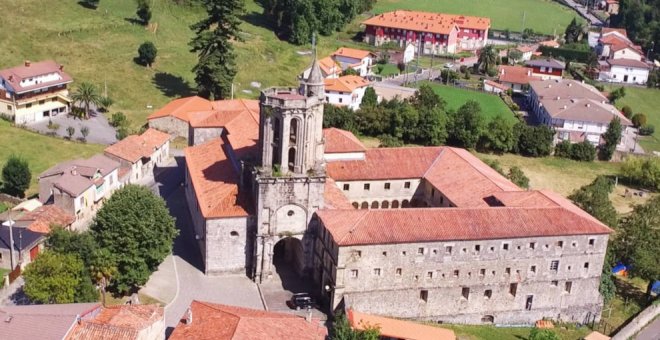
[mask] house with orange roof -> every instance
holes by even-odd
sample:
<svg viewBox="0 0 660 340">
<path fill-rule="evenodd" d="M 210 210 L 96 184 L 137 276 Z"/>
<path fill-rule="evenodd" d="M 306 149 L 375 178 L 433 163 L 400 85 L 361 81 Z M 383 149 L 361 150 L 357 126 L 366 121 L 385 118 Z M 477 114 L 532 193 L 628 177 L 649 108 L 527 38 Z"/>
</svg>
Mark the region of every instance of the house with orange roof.
<svg viewBox="0 0 660 340">
<path fill-rule="evenodd" d="M 334 60 L 332 56 L 328 56 L 317 61 L 320 67 L 323 77 L 327 79 L 330 78 L 337 78 L 342 75 L 343 70 L 341 66 L 338 62 Z M 302 79 L 306 79 L 309 75 L 311 68 L 305 69 L 300 77 Z"/>
<path fill-rule="evenodd" d="M 369 81 L 359 76 L 353 75 L 346 75 L 338 78 L 330 79 L 325 79 L 325 100 L 327 103 L 339 106 L 345 106 L 353 110 L 359 109 L 366 90 L 370 83 Z"/>
<path fill-rule="evenodd" d="M 528 92 L 530 81 L 542 79 L 541 78 L 533 75 L 533 68 L 520 66 L 500 65 L 498 68 L 498 82 L 508 88 L 512 89 L 513 92 L 519 93 Z"/>
<path fill-rule="evenodd" d="M 599 69 L 598 80 L 606 82 L 637 84 L 641 85 L 646 84 L 652 66 L 647 63 L 643 52 L 640 46 L 634 45 L 628 37 L 625 29 L 602 28 L 597 46 L 595 48 L 596 52 L 600 57 L 598 71 Z"/>
<path fill-rule="evenodd" d="M 108 157 L 115 160 L 120 163 L 120 167 L 118 175 L 123 184 L 136 183 L 146 176 L 153 176 L 153 171 L 155 167 L 165 164 L 170 160 L 169 153 L 170 135 L 152 128 L 149 128 L 140 135 L 131 135 L 109 146 L 104 150 L 104 154 Z"/>
<path fill-rule="evenodd" d="M 490 24 L 490 18 L 450 14 L 413 11 L 398 10 L 376 15 L 362 22 L 366 27 L 364 41 L 375 46 L 379 46 L 385 43 L 392 42 L 403 48 L 410 44 L 415 45 L 422 54 L 436 54 L 455 53 L 460 50 L 476 50 L 486 46 Z"/>
<path fill-rule="evenodd" d="M 52 60 L 33 62 L 26 60 L 23 65 L 0 70 L 0 115 L 11 118 L 16 124 L 22 124 L 40 121 L 61 114 L 66 114 L 70 112 L 72 102 L 69 96 L 68 87 L 73 81 L 72 77 L 65 72 L 63 66 Z"/>
<path fill-rule="evenodd" d="M 340 66 L 343 71 L 350 68 L 358 72 L 358 76 L 365 77 L 371 73 L 371 68 L 377 56 L 371 51 L 350 48 L 346 47 L 341 47 L 330 55 Z"/>
<path fill-rule="evenodd" d="M 205 339 L 212 340 L 254 340 L 271 339 L 324 340 L 328 334 L 327 329 L 319 319 L 306 320 L 305 318 L 291 314 L 259 310 L 193 300 L 169 338 L 171 340 Z"/>
<path fill-rule="evenodd" d="M 258 125 L 246 118 L 231 120 L 247 122 L 203 143 L 186 148 L 186 197 L 206 275 L 225 273 L 245 275 L 260 283 L 275 280 L 284 271 L 314 284 L 309 292 L 326 312 L 342 308 L 385 317 L 459 323 L 533 324 L 536 320 L 548 318 L 572 321 L 599 318 L 603 301 L 598 290 L 610 229 L 565 198 L 545 190 L 523 190 L 467 150 L 443 146 L 429 147 L 367 148 L 350 132 L 337 129 L 323 129 L 323 113 L 327 85 L 317 60 L 313 62 L 308 76 L 298 88 L 274 87 L 263 90 L 259 102 Z M 182 325 L 180 338 L 202 334 L 193 331 L 199 312 L 192 311 L 191 326 Z M 279 277 L 285 285 L 289 275 Z"/>
<path fill-rule="evenodd" d="M 382 339 L 401 340 L 457 340 L 454 331 L 436 326 L 426 325 L 419 323 L 383 317 L 359 312 L 350 308 L 346 313 L 349 324 L 353 329 L 362 330 L 377 328 Z"/>
</svg>

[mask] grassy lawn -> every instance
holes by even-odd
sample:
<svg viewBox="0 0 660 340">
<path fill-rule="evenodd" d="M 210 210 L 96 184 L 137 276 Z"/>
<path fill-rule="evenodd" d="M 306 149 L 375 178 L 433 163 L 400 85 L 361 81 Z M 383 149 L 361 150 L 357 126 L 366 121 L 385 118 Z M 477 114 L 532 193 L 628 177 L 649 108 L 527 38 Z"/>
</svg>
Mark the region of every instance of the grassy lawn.
<svg viewBox="0 0 660 340">
<path fill-rule="evenodd" d="M 622 326 L 647 306 L 648 302 L 646 300 L 645 294 L 647 282 L 638 278 L 634 278 L 616 277 L 615 284 L 617 289 L 615 297 L 604 307 L 601 318 L 601 323 L 599 331 L 605 334 L 611 334 L 616 330 Z"/>
<path fill-rule="evenodd" d="M 379 75 L 386 76 L 395 75 L 400 73 L 398 68 L 396 65 L 387 63 L 389 64 L 383 64 L 383 68 Z"/>
<path fill-rule="evenodd" d="M 630 107 L 634 113 L 644 113 L 647 117 L 648 121 L 647 123 L 655 126 L 656 130 L 653 136 L 645 137 L 639 142 L 645 151 L 660 151 L 660 89 L 654 89 L 634 87 L 625 87 L 626 94 L 625 97 L 619 100 L 616 106 L 620 108 L 626 105 Z M 605 91 L 610 91 L 617 88 L 617 86 L 608 86 Z"/>
<path fill-rule="evenodd" d="M 129 300 L 129 296 L 114 297 L 111 293 L 106 293 L 106 305 L 110 306 L 115 305 L 121 305 L 125 304 L 127 300 Z M 159 300 L 156 299 L 148 295 L 144 294 L 138 293 L 138 297 L 140 301 L 140 304 L 158 304 L 164 306 L 165 304 Z M 102 294 L 99 294 L 99 302 L 102 302 Z"/>
<path fill-rule="evenodd" d="M 479 102 L 482 110 L 482 114 L 488 119 L 491 119 L 499 115 L 516 122 L 516 119 L 511 111 L 498 96 L 475 91 L 467 90 L 454 87 L 436 84 L 432 84 L 434 91 L 447 102 L 448 109 L 457 109 L 470 99 Z"/>
<path fill-rule="evenodd" d="M 532 328 L 528 327 L 505 327 L 483 326 L 461 325 L 441 325 L 441 327 L 454 330 L 458 339 L 463 340 L 526 340 Z M 587 327 L 582 327 L 578 329 L 568 329 L 556 328 L 552 330 L 560 336 L 562 340 L 578 340 L 587 335 L 590 331 Z"/>
<path fill-rule="evenodd" d="M 0 150 L 0 169 L 11 154 L 19 155 L 28 161 L 32 174 L 32 180 L 31 185 L 28 191 L 28 196 L 37 192 L 37 176 L 50 167 L 64 160 L 79 158 L 85 158 L 102 151 L 104 146 L 95 144 L 85 144 L 78 142 L 74 142 L 42 135 L 11 126 L 8 122 L 0 119 L 0 143 L 3 147 Z"/>
<path fill-rule="evenodd" d="M 9 209 L 9 206 L 5 203 L 4 202 L 0 202 L 0 213 L 1 213 Z"/>
<path fill-rule="evenodd" d="M 525 28 L 531 28 L 535 31 L 548 34 L 563 34 L 564 29 L 574 17 L 581 19 L 575 12 L 551 0 L 465 0 L 461 1 L 451 0 L 379 0 L 374 7 L 374 13 L 380 13 L 402 9 L 449 13 L 490 17 L 492 28 L 503 30 L 508 28 L 513 31 L 521 31 L 523 26 L 523 13 L 525 17 Z"/>
</svg>

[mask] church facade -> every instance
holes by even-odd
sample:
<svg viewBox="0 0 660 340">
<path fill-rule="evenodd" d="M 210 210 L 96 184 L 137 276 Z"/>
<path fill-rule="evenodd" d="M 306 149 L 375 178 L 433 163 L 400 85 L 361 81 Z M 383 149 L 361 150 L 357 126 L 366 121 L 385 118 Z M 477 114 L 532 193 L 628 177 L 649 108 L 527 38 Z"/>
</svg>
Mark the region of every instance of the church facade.
<svg viewBox="0 0 660 340">
<path fill-rule="evenodd" d="M 315 283 L 319 299 L 331 310 L 345 305 L 359 311 L 398 317 L 450 322 L 519 324 L 531 323 L 543 317 L 579 322 L 599 320 L 602 302 L 598 289 L 610 229 L 559 195 L 543 190 L 524 191 L 465 150 L 447 147 L 366 148 L 352 133 L 334 128 L 323 129 L 324 84 L 320 68 L 315 60 L 309 75 L 298 88 L 270 88 L 261 92 L 258 114 L 218 113 L 208 125 L 222 126 L 215 137 L 185 148 L 186 168 L 185 192 L 207 275 L 228 274 L 246 275 L 259 282 L 271 279 L 278 261 L 287 262 L 300 276 Z M 222 100 L 212 105 L 222 108 Z"/>
</svg>

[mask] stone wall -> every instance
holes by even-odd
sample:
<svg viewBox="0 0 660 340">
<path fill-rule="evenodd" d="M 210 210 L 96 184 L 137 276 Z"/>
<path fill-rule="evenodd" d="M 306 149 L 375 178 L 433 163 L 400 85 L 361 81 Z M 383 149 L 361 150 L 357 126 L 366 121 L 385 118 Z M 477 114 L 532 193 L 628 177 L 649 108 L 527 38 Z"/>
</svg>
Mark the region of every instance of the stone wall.
<svg viewBox="0 0 660 340">
<path fill-rule="evenodd" d="M 412 179 L 390 180 L 354 181 L 337 181 L 336 183 L 339 188 L 353 205 L 362 208 L 395 208 L 404 206 L 404 201 L 409 203 L 414 199 L 421 199 L 424 195 L 421 184 L 422 180 L 418 178 L 410 178 Z"/>
<path fill-rule="evenodd" d="M 160 131 L 168 133 L 176 137 L 181 137 L 189 139 L 188 130 L 189 126 L 188 122 L 169 116 L 165 117 L 156 118 L 148 120 L 149 127 L 156 129 Z"/>
<path fill-rule="evenodd" d="M 191 126 L 190 130 L 191 140 L 189 140 L 189 145 L 199 145 L 204 143 L 210 140 L 221 136 L 224 129 L 222 128 L 192 128 Z"/>
<path fill-rule="evenodd" d="M 248 217 L 237 217 L 233 218 L 208 219 L 206 222 L 206 229 L 205 242 L 207 246 L 205 255 L 206 270 L 206 274 L 234 273 L 239 274 L 245 274 L 248 261 L 251 256 L 250 251 L 251 247 L 248 246 Z"/>
</svg>

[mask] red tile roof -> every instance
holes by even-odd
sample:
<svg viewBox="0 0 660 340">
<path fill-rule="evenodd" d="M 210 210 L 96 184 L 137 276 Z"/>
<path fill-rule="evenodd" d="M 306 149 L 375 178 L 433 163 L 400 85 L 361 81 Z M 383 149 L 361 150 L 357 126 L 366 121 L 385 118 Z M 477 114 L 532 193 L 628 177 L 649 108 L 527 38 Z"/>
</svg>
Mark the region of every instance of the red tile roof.
<svg viewBox="0 0 660 340">
<path fill-rule="evenodd" d="M 385 148 L 367 149 L 366 153 L 365 160 L 332 161 L 327 163 L 327 172 L 330 177 L 337 181 L 368 180 L 402 179 L 413 178 L 422 178 L 425 172 L 430 168 L 432 164 L 442 151 L 444 147 L 402 147 L 400 148 Z"/>
<path fill-rule="evenodd" d="M 333 58 L 335 56 L 348 57 L 346 58 L 358 59 L 362 60 L 363 59 L 370 56 L 375 56 L 371 51 L 356 49 L 344 47 L 341 47 L 332 54 Z"/>
<path fill-rule="evenodd" d="M 328 78 L 324 80 L 325 86 L 325 91 L 351 92 L 359 88 L 366 87 L 371 83 L 369 81 L 359 76 L 355 75 L 348 75 L 337 78 Z"/>
<path fill-rule="evenodd" d="M 522 238 L 527 237 L 544 237 L 564 235 L 590 235 L 611 233 L 610 229 L 590 216 L 586 217 L 567 208 L 559 206 L 554 207 L 444 208 L 418 208 L 383 210 L 319 210 L 317 215 L 339 246 L 361 245 L 471 240 Z"/>
<path fill-rule="evenodd" d="M 270 339 L 323 340 L 327 334 L 327 329 L 319 324 L 319 319 L 308 322 L 304 319 L 295 315 L 250 309 L 238 307 L 197 301 L 193 300 L 190 306 L 193 321 L 189 324 L 184 322 L 186 315 L 182 315 L 182 321 L 176 326 L 169 339 L 174 340 L 187 340 L 191 339 L 202 340 L 257 340 Z"/>
<path fill-rule="evenodd" d="M 104 150 L 106 154 L 118 157 L 131 163 L 135 163 L 142 158 L 149 158 L 158 149 L 162 147 L 170 138 L 169 134 L 150 128 L 141 135 L 131 135 L 123 139 L 108 147 Z"/>
<path fill-rule="evenodd" d="M 374 16 L 362 23 L 368 25 L 401 29 L 434 33 L 439 34 L 448 34 L 458 27 L 459 28 L 486 30 L 490 27 L 490 18 L 448 14 L 417 11 L 412 11 L 398 10 L 391 12 L 384 13 Z"/>
<path fill-rule="evenodd" d="M 488 85 L 502 90 L 505 91 L 509 89 L 509 87 L 499 83 L 486 79 L 484 79 L 484 84 L 486 84 Z"/>
<path fill-rule="evenodd" d="M 558 48 L 560 45 L 557 41 L 553 40 L 549 40 L 545 41 L 539 42 L 539 45 L 556 48 Z"/>
<path fill-rule="evenodd" d="M 0 306 L 0 319 L 4 320 L 0 324 L 0 339 L 23 340 L 46 339 L 63 339 L 76 323 L 78 317 L 86 317 L 91 313 L 100 309 L 101 305 L 97 303 L 74 303 L 70 304 L 31 305 L 9 306 Z"/>
<path fill-rule="evenodd" d="M 66 227 L 72 224 L 75 220 L 75 216 L 69 214 L 60 208 L 54 205 L 43 205 L 32 211 L 24 214 L 17 219 L 17 221 L 32 221 L 27 228 L 32 231 L 45 234 L 51 232 L 51 225 L 58 225 L 62 227 Z"/>
<path fill-rule="evenodd" d="M 619 66 L 635 68 L 647 69 L 651 69 L 651 66 L 641 61 L 636 60 L 632 59 L 609 59 L 608 58 L 607 63 L 612 66 Z"/>
<path fill-rule="evenodd" d="M 221 138 L 217 138 L 203 144 L 185 148 L 184 150 L 187 169 L 191 179 L 193 188 L 202 214 L 205 218 L 216 218 L 248 216 L 249 202 L 240 194 L 238 189 L 239 175 L 228 157 L 224 148 L 227 147 Z"/>
<path fill-rule="evenodd" d="M 419 340 L 455 340 L 456 336 L 452 330 L 447 329 L 434 326 L 420 324 L 415 322 L 394 319 L 362 313 L 349 309 L 347 313 L 347 318 L 352 328 L 360 330 L 364 330 L 370 327 L 377 327 L 381 337 L 398 339 Z"/>
<path fill-rule="evenodd" d="M 498 69 L 499 79 L 500 82 L 505 82 L 509 83 L 526 85 L 532 80 L 539 80 L 542 78 L 531 75 L 533 70 L 532 68 L 518 66 L 500 65 Z"/>
<path fill-rule="evenodd" d="M 627 33 L 626 29 L 620 28 L 611 28 L 605 27 L 601 29 L 601 34 L 604 35 L 611 32 L 617 32 L 622 34 L 622 35 L 627 37 Z M 618 2 L 617 0 L 616 2 Z"/>
<path fill-rule="evenodd" d="M 170 116 L 186 121 L 189 121 L 189 113 L 192 112 L 211 111 L 213 108 L 212 104 L 209 100 L 196 96 L 192 96 L 190 97 L 180 98 L 170 102 L 162 108 L 147 117 L 148 120 Z"/>
<path fill-rule="evenodd" d="M 345 153 L 364 152 L 367 150 L 362 143 L 356 138 L 354 134 L 349 131 L 335 128 L 328 128 L 323 130 L 323 134 L 325 139 L 325 153 Z"/>
<path fill-rule="evenodd" d="M 80 323 L 76 324 L 65 339 L 68 340 L 87 340 L 91 339 L 114 340 L 123 340 L 138 339 L 140 331 L 150 327 L 159 321 L 163 323 L 162 335 L 164 336 L 165 329 L 164 320 L 164 308 L 157 305 L 120 305 L 102 308 L 101 311 L 90 319 L 83 319 Z"/>
<path fill-rule="evenodd" d="M 353 208 L 347 197 L 344 194 L 338 187 L 333 179 L 328 177 L 326 180 L 324 191 L 324 207 L 327 209 L 349 209 Z"/>
<path fill-rule="evenodd" d="M 0 77 L 10 84 L 13 89 L 18 93 L 21 93 L 45 87 L 70 83 L 73 81 L 70 75 L 64 72 L 61 65 L 52 60 L 43 61 L 34 63 L 27 62 L 22 65 L 7 69 L 0 70 Z M 26 86 L 21 85 L 22 80 L 44 75 L 48 75 L 49 74 L 57 74 L 59 79 Z"/>
</svg>

